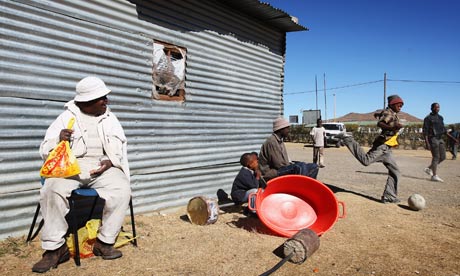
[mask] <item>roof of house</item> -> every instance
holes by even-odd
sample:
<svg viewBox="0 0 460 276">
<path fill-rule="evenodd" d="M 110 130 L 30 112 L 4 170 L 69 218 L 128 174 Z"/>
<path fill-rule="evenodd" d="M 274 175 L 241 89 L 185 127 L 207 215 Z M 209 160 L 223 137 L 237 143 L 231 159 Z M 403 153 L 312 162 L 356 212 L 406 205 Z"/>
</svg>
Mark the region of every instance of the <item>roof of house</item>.
<svg viewBox="0 0 460 276">
<path fill-rule="evenodd" d="M 261 2 L 257 0 L 219 0 L 227 5 L 232 7 L 245 13 L 276 28 L 282 31 L 288 32 L 309 30 L 307 28 L 299 24 L 297 18 L 290 15 L 284 11 L 280 9 L 274 7 L 267 3 Z"/>
</svg>

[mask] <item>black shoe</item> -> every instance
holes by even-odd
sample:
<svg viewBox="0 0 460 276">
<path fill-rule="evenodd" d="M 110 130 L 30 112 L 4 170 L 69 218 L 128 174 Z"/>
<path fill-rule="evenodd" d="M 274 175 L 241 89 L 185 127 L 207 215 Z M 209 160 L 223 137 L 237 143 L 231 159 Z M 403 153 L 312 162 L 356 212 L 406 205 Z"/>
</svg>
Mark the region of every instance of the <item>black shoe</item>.
<svg viewBox="0 0 460 276">
<path fill-rule="evenodd" d="M 257 212 L 255 212 L 251 210 L 247 207 L 246 206 L 243 210 L 243 215 L 245 215 L 247 217 L 253 217 L 257 218 L 258 217 L 256 213 Z"/>
</svg>

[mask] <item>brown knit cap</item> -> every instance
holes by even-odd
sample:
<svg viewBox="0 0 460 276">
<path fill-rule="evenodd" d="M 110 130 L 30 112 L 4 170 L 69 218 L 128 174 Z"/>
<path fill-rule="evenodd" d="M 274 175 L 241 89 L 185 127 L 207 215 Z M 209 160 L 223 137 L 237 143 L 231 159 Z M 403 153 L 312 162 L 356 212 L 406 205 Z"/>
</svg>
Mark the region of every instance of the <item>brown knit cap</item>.
<svg viewBox="0 0 460 276">
<path fill-rule="evenodd" d="M 396 95 L 392 95 L 387 98 L 388 100 L 388 105 L 391 105 L 399 103 L 405 104 L 404 103 L 403 101 L 402 98 L 395 94 Z"/>
</svg>

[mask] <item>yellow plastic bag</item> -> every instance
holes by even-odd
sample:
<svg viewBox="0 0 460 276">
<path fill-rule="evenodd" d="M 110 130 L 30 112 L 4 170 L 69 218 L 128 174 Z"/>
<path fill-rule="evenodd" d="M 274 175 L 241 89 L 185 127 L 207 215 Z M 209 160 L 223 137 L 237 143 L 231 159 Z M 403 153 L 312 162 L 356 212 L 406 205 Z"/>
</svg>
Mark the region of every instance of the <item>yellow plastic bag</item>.
<svg viewBox="0 0 460 276">
<path fill-rule="evenodd" d="M 68 141 L 61 141 L 50 153 L 48 157 L 44 163 L 40 171 L 40 176 L 45 177 L 58 177 L 63 178 L 70 177 L 76 175 L 80 173 L 80 168 L 76 159 L 72 152 Z M 75 118 L 70 118 L 67 128 L 70 129 L 72 128 L 75 120 Z"/>
<path fill-rule="evenodd" d="M 397 142 L 398 133 L 397 133 L 386 141 L 385 140 L 385 144 L 391 147 L 393 147 L 399 145 L 398 140 Z"/>
<path fill-rule="evenodd" d="M 86 258 L 90 257 L 94 255 L 92 251 L 97 236 L 98 230 L 101 224 L 101 219 L 92 219 L 87 222 L 85 226 L 80 228 L 77 232 L 78 236 L 80 258 Z M 138 237 L 133 237 L 132 233 L 121 231 L 120 232 L 114 245 L 115 248 L 118 248 L 124 245 L 137 238 Z M 67 240 L 67 245 L 72 256 L 75 256 L 75 251 L 73 234 L 70 234 Z"/>
<path fill-rule="evenodd" d="M 101 221 L 100 219 L 94 219 L 87 221 L 85 226 L 80 228 L 77 232 L 78 236 L 79 250 L 80 258 L 86 258 L 94 256 L 92 249 L 95 242 L 97 234 Z M 70 234 L 67 240 L 67 245 L 72 256 L 75 256 L 75 251 L 73 234 Z"/>
<path fill-rule="evenodd" d="M 118 248 L 128 243 L 137 238 L 138 237 L 133 237 L 133 234 L 129 232 L 126 232 L 122 230 L 120 232 L 114 245 L 115 248 Z"/>
</svg>

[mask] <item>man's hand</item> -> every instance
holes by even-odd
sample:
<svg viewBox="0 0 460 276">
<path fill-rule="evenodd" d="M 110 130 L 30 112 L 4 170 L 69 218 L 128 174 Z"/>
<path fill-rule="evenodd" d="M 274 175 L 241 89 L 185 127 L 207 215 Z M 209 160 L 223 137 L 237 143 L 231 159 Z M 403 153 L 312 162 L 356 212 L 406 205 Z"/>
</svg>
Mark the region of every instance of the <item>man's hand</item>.
<svg viewBox="0 0 460 276">
<path fill-rule="evenodd" d="M 109 160 L 104 160 L 100 162 L 100 167 L 98 169 L 90 171 L 90 175 L 93 177 L 100 175 L 111 167 L 112 167 L 112 162 Z"/>
<path fill-rule="evenodd" d="M 427 150 L 431 150 L 431 147 L 429 142 L 427 142 L 425 143 L 425 147 Z"/>
<path fill-rule="evenodd" d="M 394 127 L 395 132 L 396 131 L 400 131 L 399 130 L 404 127 L 403 124 L 399 123 L 396 123 Z"/>
<path fill-rule="evenodd" d="M 255 173 L 255 177 L 258 181 L 260 179 L 261 175 L 261 171 L 260 170 L 256 170 Z"/>
<path fill-rule="evenodd" d="M 59 136 L 60 142 L 63 141 L 70 141 L 71 135 L 73 134 L 73 130 L 71 129 L 62 129 Z"/>
</svg>

